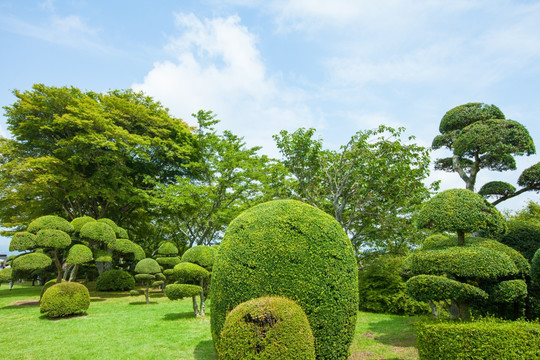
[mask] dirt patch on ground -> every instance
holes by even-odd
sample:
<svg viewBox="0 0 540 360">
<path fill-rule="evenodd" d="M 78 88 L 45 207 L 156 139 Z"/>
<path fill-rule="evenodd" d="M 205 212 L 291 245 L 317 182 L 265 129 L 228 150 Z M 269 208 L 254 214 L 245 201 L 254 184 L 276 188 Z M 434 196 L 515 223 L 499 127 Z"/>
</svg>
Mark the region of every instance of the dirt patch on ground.
<svg viewBox="0 0 540 360">
<path fill-rule="evenodd" d="M 39 299 L 30 299 L 26 300 L 23 300 L 15 301 L 9 304 L 9 306 L 34 306 L 39 305 Z"/>
<path fill-rule="evenodd" d="M 362 360 L 373 359 L 374 353 L 370 351 L 354 351 L 348 359 L 349 360 Z"/>
<path fill-rule="evenodd" d="M 374 338 L 375 334 L 374 332 L 365 332 L 367 333 L 363 333 L 359 335 L 359 337 L 364 338 Z"/>
</svg>

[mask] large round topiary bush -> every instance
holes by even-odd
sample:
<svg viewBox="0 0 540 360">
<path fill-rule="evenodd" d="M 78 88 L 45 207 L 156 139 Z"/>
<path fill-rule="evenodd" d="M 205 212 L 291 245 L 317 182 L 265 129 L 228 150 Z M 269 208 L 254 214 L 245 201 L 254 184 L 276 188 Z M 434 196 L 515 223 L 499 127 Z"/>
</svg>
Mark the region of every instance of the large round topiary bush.
<svg viewBox="0 0 540 360">
<path fill-rule="evenodd" d="M 309 322 L 302 308 L 292 300 L 281 297 L 261 297 L 243 303 L 234 308 L 227 316 L 222 330 L 219 352 L 219 359 L 224 360 L 250 359 L 257 360 L 306 360 L 315 359 L 314 340 Z"/>
<path fill-rule="evenodd" d="M 212 275 L 212 315 L 211 320 L 212 334 L 216 348 L 220 348 L 220 336 L 227 313 L 242 302 L 263 296 L 284 296 L 297 302 L 305 312 L 311 326 L 315 340 L 315 350 L 318 359 L 346 359 L 355 328 L 358 300 L 357 266 L 350 240 L 336 220 L 320 210 L 298 201 L 290 200 L 277 200 L 258 205 L 244 212 L 230 223 L 214 263 Z"/>
<path fill-rule="evenodd" d="M 62 283 L 57 283 L 46 290 L 41 300 L 40 307 L 40 311 L 50 318 L 62 317 L 71 315 L 85 313 L 90 304 L 90 297 L 88 289 L 84 285 L 73 282 L 64 282 Z"/>
<path fill-rule="evenodd" d="M 133 276 L 127 272 L 122 270 L 111 270 L 103 272 L 97 279 L 96 282 L 96 289 L 100 291 L 125 291 L 133 289 L 135 286 L 135 280 Z"/>
</svg>

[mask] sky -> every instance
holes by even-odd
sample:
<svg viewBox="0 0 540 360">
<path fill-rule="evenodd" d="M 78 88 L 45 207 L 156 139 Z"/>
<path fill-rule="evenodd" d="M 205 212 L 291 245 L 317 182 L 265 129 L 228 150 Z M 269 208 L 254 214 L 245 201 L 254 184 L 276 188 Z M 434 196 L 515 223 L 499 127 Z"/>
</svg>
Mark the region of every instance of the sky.
<svg viewBox="0 0 540 360">
<path fill-rule="evenodd" d="M 0 4 L 0 39 L 1 49 L 0 106 L 14 104 L 13 89 L 26 90 L 37 82 L 52 86 L 71 86 L 98 92 L 129 88 L 146 93 L 170 109 L 172 115 L 194 125 L 192 114 L 201 109 L 213 111 L 221 121 L 219 127 L 243 136 L 248 146 L 262 146 L 261 153 L 280 157 L 272 137 L 283 129 L 293 131 L 300 127 L 315 128 L 327 147 L 337 149 L 358 131 L 374 128 L 381 124 L 406 128 L 406 134 L 414 136 L 417 143 L 429 147 L 438 130 L 441 117 L 454 107 L 471 101 L 497 105 L 508 118 L 522 123 L 529 131 L 536 145 L 540 148 L 540 1 L 480 0 L 331 0 L 178 0 L 142 1 L 61 0 L 35 1 L 3 0 Z M 476 187 L 493 180 L 503 180 L 515 185 L 521 172 L 539 161 L 538 155 L 517 158 L 518 170 L 504 173 L 480 171 Z M 433 170 L 428 182 L 441 180 L 441 189 L 465 187 L 458 175 Z M 529 200 L 540 201 L 538 193 L 528 193 L 497 205 L 500 210 L 522 208 Z M 0 136 L 10 137 L 3 111 L 0 117 Z M 0 253 L 7 251 L 8 240 L 0 238 Z M 438 150 L 431 155 L 435 158 L 448 156 L 449 152 Z"/>
</svg>

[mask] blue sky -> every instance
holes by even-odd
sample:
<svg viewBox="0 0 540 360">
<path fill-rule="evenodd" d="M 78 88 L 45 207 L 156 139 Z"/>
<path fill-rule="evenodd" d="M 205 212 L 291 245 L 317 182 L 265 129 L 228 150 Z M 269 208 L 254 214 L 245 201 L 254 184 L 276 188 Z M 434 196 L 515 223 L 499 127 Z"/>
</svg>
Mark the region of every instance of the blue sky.
<svg viewBox="0 0 540 360">
<path fill-rule="evenodd" d="M 194 124 L 190 115 L 200 109 L 213 110 L 222 121 L 220 126 L 243 136 L 249 145 L 261 145 L 265 154 L 279 156 L 271 137 L 282 129 L 293 130 L 299 127 L 315 127 L 328 146 L 335 148 L 344 143 L 357 131 L 375 127 L 380 124 L 406 127 L 408 135 L 415 135 L 418 143 L 428 146 L 437 134 L 441 116 L 453 107 L 469 102 L 482 102 L 499 106 L 506 116 L 525 125 L 540 148 L 540 1 L 350 0 L 293 0 L 105 1 L 91 0 L 55 1 L 29 1 L 3 0 L 0 4 L 1 81 L 0 106 L 14 103 L 11 89 L 27 90 L 35 83 L 60 86 L 69 85 L 95 91 L 130 88 L 143 91 L 168 107 L 173 115 Z M 511 173 L 481 172 L 477 184 L 500 178 L 514 184 L 522 170 L 538 162 L 539 156 L 518 159 L 518 171 Z M 443 189 L 464 186 L 457 175 L 433 171 L 430 180 L 441 179 Z M 499 209 L 519 209 L 529 200 L 540 201 L 539 195 L 530 193 L 498 205 Z M 0 135 L 9 136 L 3 115 L 0 119 Z M 8 248 L 0 239 L 0 253 Z M 436 152 L 433 157 L 445 156 L 445 152 Z"/>
</svg>

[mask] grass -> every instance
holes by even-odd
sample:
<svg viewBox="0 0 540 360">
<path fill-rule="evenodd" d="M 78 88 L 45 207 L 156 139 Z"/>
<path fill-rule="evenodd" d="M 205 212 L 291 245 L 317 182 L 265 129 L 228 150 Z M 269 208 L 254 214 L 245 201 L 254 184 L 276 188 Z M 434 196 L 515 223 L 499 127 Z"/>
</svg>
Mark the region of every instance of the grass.
<svg viewBox="0 0 540 360">
<path fill-rule="evenodd" d="M 55 320 L 50 320 L 40 315 L 38 302 L 41 288 L 16 284 L 11 292 L 5 284 L 0 289 L 0 342 L 3 354 L 12 359 L 150 359 L 213 360 L 217 358 L 211 337 L 209 318 L 194 318 L 191 300 L 170 301 L 160 292 L 151 293 L 151 304 L 145 305 L 144 296 L 131 297 L 127 293 L 104 293 L 91 290 L 91 303 L 87 315 Z M 415 318 L 359 312 L 354 341 L 351 347 L 351 360 L 368 359 L 418 359 L 412 325 Z"/>
</svg>

